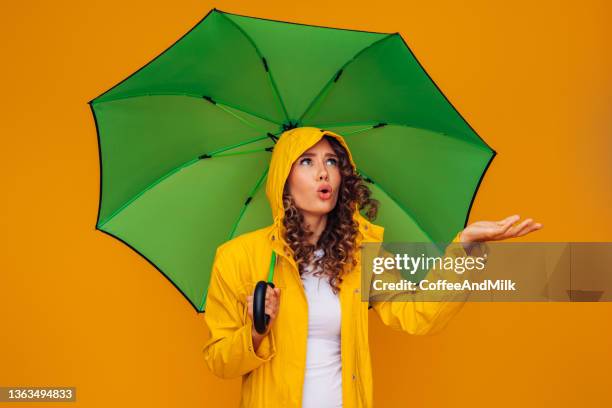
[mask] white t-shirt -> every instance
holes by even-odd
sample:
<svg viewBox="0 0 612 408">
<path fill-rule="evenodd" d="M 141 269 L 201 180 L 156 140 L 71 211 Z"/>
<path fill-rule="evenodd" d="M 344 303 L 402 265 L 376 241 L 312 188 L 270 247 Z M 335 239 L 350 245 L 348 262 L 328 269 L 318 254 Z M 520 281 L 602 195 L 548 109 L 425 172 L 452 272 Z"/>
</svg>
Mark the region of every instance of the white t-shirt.
<svg viewBox="0 0 612 408">
<path fill-rule="evenodd" d="M 338 296 L 334 294 L 328 280 L 328 276 L 313 276 L 312 264 L 307 266 L 301 277 L 308 302 L 308 331 L 306 365 L 302 404 L 303 408 L 333 408 L 342 407 L 342 374 L 340 333 L 341 335 L 341 310 Z M 316 259 L 324 255 L 323 249 L 318 249 L 315 254 Z"/>
</svg>

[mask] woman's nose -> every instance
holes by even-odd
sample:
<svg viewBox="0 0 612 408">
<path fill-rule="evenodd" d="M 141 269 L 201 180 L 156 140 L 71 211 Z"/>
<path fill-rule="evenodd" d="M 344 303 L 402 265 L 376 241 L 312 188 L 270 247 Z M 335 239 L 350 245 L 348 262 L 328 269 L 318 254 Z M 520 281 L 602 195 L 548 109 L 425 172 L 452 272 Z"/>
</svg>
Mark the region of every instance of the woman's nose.
<svg viewBox="0 0 612 408">
<path fill-rule="evenodd" d="M 323 167 L 320 168 L 318 175 L 318 180 L 323 180 L 328 181 L 329 177 L 329 175 L 327 170 L 324 165 Z"/>
</svg>

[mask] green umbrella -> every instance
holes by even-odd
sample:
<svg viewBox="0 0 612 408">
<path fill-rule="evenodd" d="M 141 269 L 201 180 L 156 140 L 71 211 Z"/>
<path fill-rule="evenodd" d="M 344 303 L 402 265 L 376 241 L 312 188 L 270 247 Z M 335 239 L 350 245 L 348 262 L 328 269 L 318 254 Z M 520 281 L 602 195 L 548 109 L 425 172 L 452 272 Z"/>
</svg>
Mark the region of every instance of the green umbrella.
<svg viewBox="0 0 612 408">
<path fill-rule="evenodd" d="M 264 186 L 272 146 L 284 130 L 299 126 L 316 126 L 344 135 L 361 173 L 369 182 L 375 198 L 382 202 L 376 223 L 385 227 L 385 241 L 444 242 L 464 227 L 480 182 L 495 153 L 461 116 L 430 77 L 398 33 L 379 33 L 296 24 L 231 14 L 214 9 L 191 30 L 161 54 L 111 89 L 89 102 L 96 122 L 100 162 L 100 200 L 96 228 L 126 243 L 166 276 L 199 312 L 204 310 L 210 272 L 216 247 L 235 236 L 273 223 Z"/>
</svg>

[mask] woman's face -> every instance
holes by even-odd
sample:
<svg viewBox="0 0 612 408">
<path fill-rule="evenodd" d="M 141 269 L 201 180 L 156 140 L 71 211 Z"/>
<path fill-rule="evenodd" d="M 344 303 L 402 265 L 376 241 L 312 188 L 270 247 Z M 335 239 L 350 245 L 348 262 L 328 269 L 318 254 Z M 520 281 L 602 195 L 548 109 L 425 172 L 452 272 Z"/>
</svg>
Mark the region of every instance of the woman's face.
<svg viewBox="0 0 612 408">
<path fill-rule="evenodd" d="M 289 191 L 298 209 L 306 215 L 313 215 L 320 216 L 329 213 L 336 206 L 341 179 L 338 157 L 327 140 L 321 139 L 320 141 L 302 154 L 293 164 L 288 179 Z"/>
</svg>

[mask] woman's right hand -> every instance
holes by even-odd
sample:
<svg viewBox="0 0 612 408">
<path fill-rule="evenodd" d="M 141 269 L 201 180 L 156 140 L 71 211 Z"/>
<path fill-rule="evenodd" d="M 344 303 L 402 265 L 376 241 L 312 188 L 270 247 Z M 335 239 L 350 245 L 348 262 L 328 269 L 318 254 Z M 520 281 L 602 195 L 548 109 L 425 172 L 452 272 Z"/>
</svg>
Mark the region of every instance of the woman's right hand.
<svg viewBox="0 0 612 408">
<path fill-rule="evenodd" d="M 269 332 L 275 320 L 278 313 L 280 298 L 280 288 L 274 288 L 268 287 L 266 291 L 265 306 L 265 313 L 269 315 L 270 317 L 269 323 L 266 331 L 264 334 L 260 334 L 256 331 L 254 326 L 252 326 L 252 330 L 253 343 L 255 350 L 257 350 L 261 341 Z M 253 322 L 253 295 L 247 295 L 247 300 L 248 314 Z"/>
</svg>

